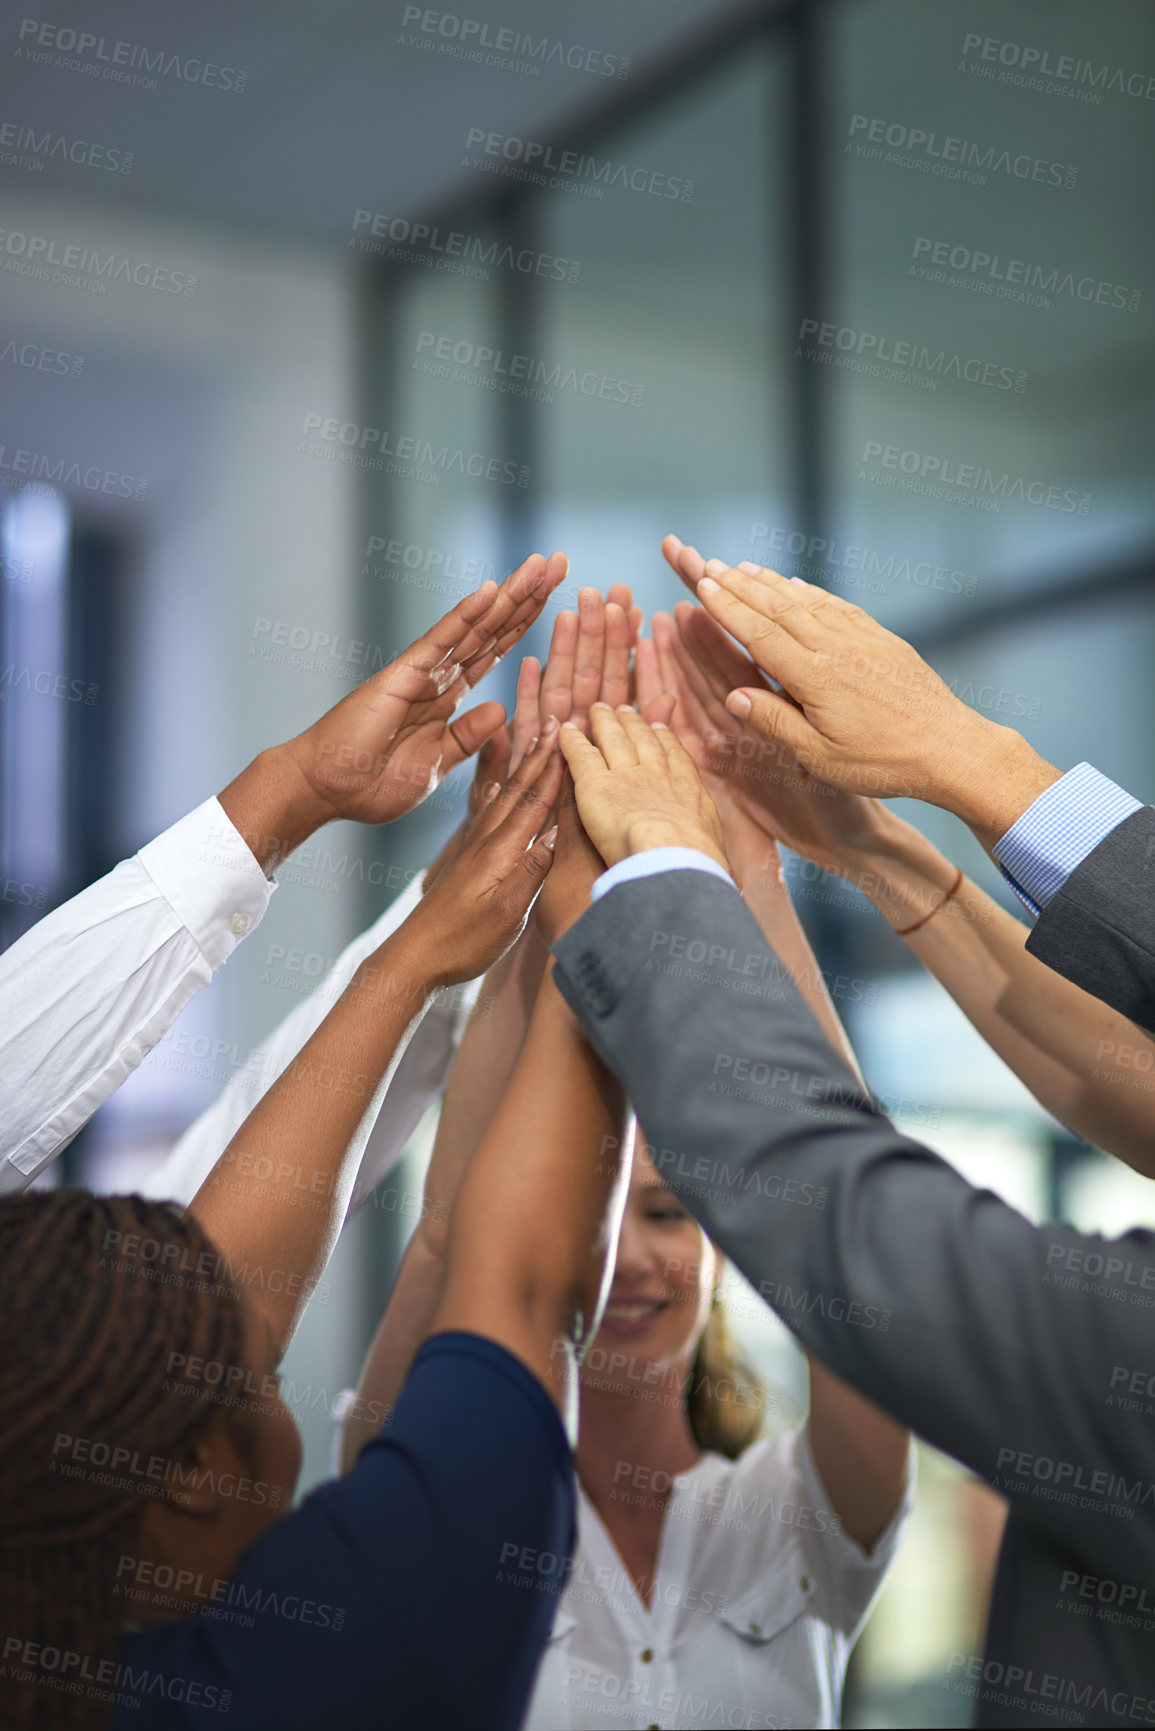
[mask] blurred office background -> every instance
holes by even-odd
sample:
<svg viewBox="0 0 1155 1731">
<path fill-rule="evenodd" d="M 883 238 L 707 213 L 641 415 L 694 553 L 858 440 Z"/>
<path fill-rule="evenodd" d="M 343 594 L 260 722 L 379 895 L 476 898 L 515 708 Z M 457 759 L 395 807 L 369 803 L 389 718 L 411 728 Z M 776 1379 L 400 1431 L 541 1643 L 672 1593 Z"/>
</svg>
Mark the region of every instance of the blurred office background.
<svg viewBox="0 0 1155 1731">
<path fill-rule="evenodd" d="M 0 943 L 223 785 L 255 752 L 306 725 L 482 578 L 560 545 L 573 559 L 563 605 L 582 583 L 631 582 L 648 614 L 681 594 L 657 551 L 663 533 L 825 583 L 911 638 L 968 703 L 1019 728 L 1058 765 L 1088 759 L 1144 799 L 1155 799 L 1155 498 L 1150 487 L 1155 363 L 1151 201 L 1155 26 L 1141 3 L 1090 9 L 1072 0 L 845 0 L 730 6 L 715 0 L 591 0 L 544 9 L 522 0 L 459 15 L 356 1 L 70 7 L 47 3 L 0 26 L 0 295 L 0 557 Z M 1034 1103 L 860 897 L 792 863 L 799 908 L 825 969 L 865 985 L 841 1003 L 871 1083 L 931 1145 L 1028 1214 L 1110 1231 L 1155 1220 L 1152 1187 L 1064 1130 Z M 263 924 L 53 1170 L 107 1188 L 132 1185 L 392 894 L 388 883 L 428 859 L 458 818 L 464 782 L 386 832 L 339 826 L 289 867 Z M 950 1685 L 960 1655 L 977 1652 L 1001 1514 L 997 1499 L 942 1456 L 922 1450 L 920 1506 L 901 1560 L 854 1660 L 846 1722 L 863 1726 L 968 1724 L 969 1704 Z M 412 1218 L 396 1197 L 418 1193 L 432 1125 L 422 1123 L 390 1200 L 354 1221 L 284 1367 L 307 1443 L 305 1489 L 327 1471 L 333 1399 L 355 1377 Z M 738 1305 L 747 1345 L 779 1391 L 777 1423 L 800 1412 L 802 1370 L 786 1332 L 749 1302 Z M 1002 881 L 959 823 L 923 807 L 907 814 L 1008 906 Z M 418 480 L 389 470 L 405 441 L 428 441 Z M 504 28 L 561 50 L 475 48 Z M 993 477 L 938 487 L 963 464 Z M 489 682 L 508 701 L 511 669 Z M 554 604 L 531 647 L 543 653 Z"/>
</svg>

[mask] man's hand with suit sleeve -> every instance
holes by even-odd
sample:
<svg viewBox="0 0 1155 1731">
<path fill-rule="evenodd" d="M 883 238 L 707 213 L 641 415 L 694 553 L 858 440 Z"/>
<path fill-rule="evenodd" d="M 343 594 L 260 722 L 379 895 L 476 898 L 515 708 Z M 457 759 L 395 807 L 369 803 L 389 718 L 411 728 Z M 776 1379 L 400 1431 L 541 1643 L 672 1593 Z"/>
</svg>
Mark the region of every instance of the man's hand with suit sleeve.
<svg viewBox="0 0 1155 1731">
<path fill-rule="evenodd" d="M 564 725 L 559 740 L 574 780 L 578 812 L 593 844 L 609 867 L 631 855 L 651 849 L 669 847 L 696 849 L 729 872 L 719 817 L 691 757 L 668 726 L 656 721 L 652 726 L 626 705 L 616 710 L 598 702 L 589 712 L 594 743 L 587 741 L 575 725 Z"/>
<path fill-rule="evenodd" d="M 745 562 L 731 569 L 668 536 L 662 550 L 714 620 L 749 651 L 758 671 L 748 685 L 731 690 L 726 708 L 761 734 L 796 753 L 803 766 L 818 779 L 851 792 L 918 798 L 956 813 L 989 850 L 1061 772 L 1038 756 L 1015 730 L 990 722 L 963 703 L 910 645 L 851 604 L 812 584 Z"/>
</svg>

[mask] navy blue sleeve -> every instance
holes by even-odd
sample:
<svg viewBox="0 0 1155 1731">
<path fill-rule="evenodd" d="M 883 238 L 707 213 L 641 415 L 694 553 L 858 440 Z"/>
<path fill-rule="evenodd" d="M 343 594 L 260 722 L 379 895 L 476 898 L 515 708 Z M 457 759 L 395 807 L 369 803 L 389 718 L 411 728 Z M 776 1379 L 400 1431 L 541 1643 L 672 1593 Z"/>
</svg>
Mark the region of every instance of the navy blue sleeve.
<svg viewBox="0 0 1155 1731">
<path fill-rule="evenodd" d="M 118 1731 L 228 1730 L 281 1731 L 384 1724 L 442 1731 L 517 1731 L 574 1550 L 575 1514 L 572 1458 L 556 1406 L 535 1377 L 505 1349 L 482 1337 L 456 1331 L 434 1336 L 420 1349 L 389 1425 L 366 1449 L 348 1477 L 324 1484 L 242 1556 L 224 1595 L 204 1615 L 146 1629 L 126 1638 L 115 1683 Z"/>
</svg>

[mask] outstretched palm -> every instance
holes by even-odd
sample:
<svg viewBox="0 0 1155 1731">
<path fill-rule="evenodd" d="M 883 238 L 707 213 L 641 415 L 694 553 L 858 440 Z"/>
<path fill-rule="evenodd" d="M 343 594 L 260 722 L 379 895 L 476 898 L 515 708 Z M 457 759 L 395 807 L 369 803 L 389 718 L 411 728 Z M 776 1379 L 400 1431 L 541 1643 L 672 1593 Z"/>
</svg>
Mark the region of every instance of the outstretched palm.
<svg viewBox="0 0 1155 1731">
<path fill-rule="evenodd" d="M 724 703 L 731 688 L 761 682 L 761 675 L 720 627 L 701 609 L 684 602 L 675 608 L 676 629 L 667 617 L 654 619 L 655 642 L 661 644 L 664 682 L 679 693 L 679 709 L 673 721 L 697 735 L 698 747 L 691 746 L 709 785 L 723 782 L 729 798 L 771 837 L 828 869 L 835 869 L 839 853 L 862 842 L 872 829 L 873 801 L 818 783 L 787 748 L 771 743 L 727 710 Z"/>
<path fill-rule="evenodd" d="M 568 567 L 564 556 L 556 553 L 548 561 L 534 554 L 499 588 L 489 582 L 451 611 L 388 666 L 359 687 L 289 744 L 298 768 L 325 818 L 346 818 L 374 825 L 393 821 L 414 807 L 448 774 L 474 752 L 505 719 L 500 703 L 487 702 L 452 721 L 459 703 L 533 624 Z"/>
</svg>

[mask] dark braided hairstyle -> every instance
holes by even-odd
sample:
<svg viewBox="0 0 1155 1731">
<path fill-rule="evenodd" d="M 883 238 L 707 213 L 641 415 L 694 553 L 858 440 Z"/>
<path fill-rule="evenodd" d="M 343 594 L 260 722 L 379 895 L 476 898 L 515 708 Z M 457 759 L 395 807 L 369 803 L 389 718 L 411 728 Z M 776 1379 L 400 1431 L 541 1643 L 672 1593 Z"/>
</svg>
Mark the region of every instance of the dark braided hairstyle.
<svg viewBox="0 0 1155 1731">
<path fill-rule="evenodd" d="M 219 1264 L 216 1249 L 192 1216 L 138 1196 L 97 1197 L 77 1187 L 20 1196 L 0 1204 L 0 1721 L 5 1727 L 88 1728 L 108 1725 L 111 1713 L 106 1690 L 90 1686 L 101 1660 L 116 1660 L 128 1607 L 114 1590 L 118 1558 L 133 1553 L 150 1480 L 74 1466 L 60 1436 L 128 1450 L 185 1463 L 220 1411 L 218 1405 L 174 1391 L 167 1371 L 174 1352 L 237 1365 L 242 1349 L 242 1317 L 235 1295 L 190 1271 Z M 36 1681 L 20 1680 L 28 1671 L 11 1638 L 46 1648 Z M 79 1654 L 87 1666 L 64 1670 L 48 1652 Z M 139 1235 L 142 1248 L 131 1256 L 122 1252 L 129 1235 Z M 75 1682 L 78 1668 L 90 1681 Z M 92 1459 L 109 1459 L 99 1447 Z"/>
</svg>

